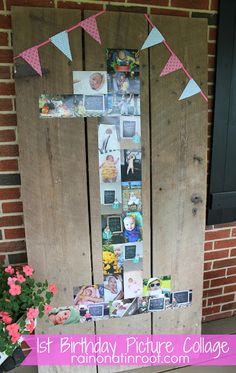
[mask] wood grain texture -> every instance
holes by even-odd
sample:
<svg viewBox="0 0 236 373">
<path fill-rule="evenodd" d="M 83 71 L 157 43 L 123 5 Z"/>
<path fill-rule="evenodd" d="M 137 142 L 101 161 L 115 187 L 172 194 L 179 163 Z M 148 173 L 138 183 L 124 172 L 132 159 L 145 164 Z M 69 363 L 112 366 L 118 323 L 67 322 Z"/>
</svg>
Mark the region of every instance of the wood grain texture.
<svg viewBox="0 0 236 373">
<path fill-rule="evenodd" d="M 20 167 L 22 182 L 22 197 L 24 205 L 24 217 L 26 232 L 27 249 L 29 262 L 36 270 L 36 277 L 41 279 L 46 278 L 51 282 L 55 282 L 58 286 L 58 293 L 53 301 L 53 305 L 58 306 L 71 305 L 73 300 L 72 290 L 75 285 L 91 283 L 91 270 L 87 186 L 87 176 L 85 150 L 85 136 L 84 121 L 79 119 L 57 119 L 39 120 L 38 98 L 41 93 L 72 93 L 72 69 L 81 69 L 81 30 L 71 32 L 70 41 L 74 62 L 68 64 L 68 59 L 52 45 L 48 45 L 40 49 L 41 65 L 49 71 L 44 77 L 16 78 L 17 109 L 18 129 L 20 152 Z M 44 40 L 80 20 L 80 12 L 59 10 L 20 8 L 13 8 L 13 18 L 14 54 Z M 60 333 L 94 333 L 94 324 L 51 327 L 44 319 L 39 325 L 37 332 Z M 72 372 L 78 370 L 74 367 L 49 367 L 46 372 Z M 96 368 L 81 368 L 81 372 L 95 372 Z M 39 367 L 40 371 L 45 372 L 45 367 Z M 17 65 L 25 62 L 17 60 Z"/>
<path fill-rule="evenodd" d="M 106 70 L 106 61 L 105 48 L 121 48 L 139 49 L 143 42 L 147 36 L 147 24 L 143 15 L 110 12 L 100 16 L 97 20 L 102 42 L 102 47 L 88 35 L 85 33 L 85 70 Z M 145 51 L 140 54 L 141 102 L 142 153 L 143 157 L 142 162 L 142 180 L 143 184 L 142 191 L 143 214 L 144 220 L 144 274 L 150 277 L 150 252 L 150 185 L 150 157 L 149 134 L 149 92 L 148 69 L 148 53 Z M 101 236 L 101 223 L 100 200 L 99 190 L 97 138 L 98 124 L 98 120 L 87 118 L 89 166 L 91 222 L 92 227 L 93 269 L 95 283 L 99 282 L 103 279 L 101 270 L 102 266 L 101 257 L 102 253 Z M 102 321 L 96 322 L 96 329 L 97 333 L 105 333 L 114 334 L 151 333 L 151 314 L 138 315 L 121 319 Z M 99 372 L 113 372 L 122 371 L 123 367 L 114 366 L 116 367 L 99 367 Z M 85 17 L 91 16 L 92 12 L 85 12 Z"/>
<path fill-rule="evenodd" d="M 151 103 L 152 121 L 151 125 L 152 151 L 152 189 L 153 274 L 172 274 L 172 290 L 182 290 L 193 289 L 193 304 L 191 308 L 170 311 L 154 315 L 153 333 L 198 333 L 201 329 L 201 314 L 203 266 L 203 244 L 205 221 L 206 181 L 207 104 L 199 94 L 183 101 L 177 101 L 188 81 L 182 70 L 163 77 L 159 77 L 161 71 L 170 56 L 163 44 L 150 49 L 151 57 L 150 65 L 151 81 Z M 158 28 L 174 51 L 199 85 L 206 91 L 207 73 L 207 25 L 205 20 L 181 19 L 170 17 L 163 17 L 153 16 L 152 21 Z M 201 196 L 202 203 L 195 205 L 191 202 L 191 196 L 196 193 Z M 198 209 L 195 216 L 192 211 L 195 206 Z M 196 160 L 196 156 L 202 160 Z"/>
</svg>

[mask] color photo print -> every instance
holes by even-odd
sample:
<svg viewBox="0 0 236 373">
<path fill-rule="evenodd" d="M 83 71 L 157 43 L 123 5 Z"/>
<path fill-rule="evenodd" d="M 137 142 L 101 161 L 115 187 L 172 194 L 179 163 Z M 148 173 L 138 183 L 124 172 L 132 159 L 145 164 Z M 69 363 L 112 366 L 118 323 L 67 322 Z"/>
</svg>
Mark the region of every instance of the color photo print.
<svg viewBox="0 0 236 373">
<path fill-rule="evenodd" d="M 40 95 L 39 100 L 39 108 L 40 118 L 65 118 L 88 117 L 97 117 L 106 114 L 106 100 L 105 95 L 95 95 L 97 94 L 89 95 L 80 94 L 62 95 L 57 95 L 55 96 L 46 94 L 48 95 Z"/>
<path fill-rule="evenodd" d="M 86 72 L 74 71 L 73 76 L 74 95 L 69 97 L 63 96 L 57 98 L 43 97 L 41 104 L 41 111 L 49 110 L 46 115 L 50 115 L 54 109 L 57 116 L 66 115 L 65 110 L 71 111 L 72 115 L 85 116 L 90 113 L 99 115 L 98 136 L 98 158 L 100 197 L 100 214 L 101 224 L 103 284 L 78 286 L 73 288 L 73 306 L 54 309 L 49 313 L 49 320 L 55 324 L 68 324 L 112 318 L 119 318 L 149 312 L 157 312 L 169 309 L 188 307 L 192 301 L 192 290 L 172 291 L 171 277 L 167 275 L 147 279 L 143 277 L 143 264 L 144 254 L 143 229 L 142 180 L 141 124 L 140 109 L 140 95 L 139 54 L 138 50 L 122 49 L 107 49 L 106 53 L 107 61 L 107 71 L 90 71 Z"/>
</svg>

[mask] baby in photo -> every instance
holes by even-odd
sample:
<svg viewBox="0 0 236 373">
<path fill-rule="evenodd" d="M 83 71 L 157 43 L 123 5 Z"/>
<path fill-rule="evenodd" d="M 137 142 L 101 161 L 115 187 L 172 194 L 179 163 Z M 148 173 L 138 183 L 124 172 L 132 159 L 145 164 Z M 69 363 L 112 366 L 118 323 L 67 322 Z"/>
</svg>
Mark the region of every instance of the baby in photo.
<svg viewBox="0 0 236 373">
<path fill-rule="evenodd" d="M 142 296 L 143 292 L 143 272 L 140 270 L 136 270 L 132 271 L 127 271 L 129 272 L 124 271 L 124 297 L 125 299 L 130 298 L 134 298 Z"/>
<path fill-rule="evenodd" d="M 101 94 L 107 94 L 107 72 L 105 71 L 73 71 L 73 88 L 74 94 L 94 95 Z"/>
<path fill-rule="evenodd" d="M 98 286 L 94 285 L 95 286 L 91 285 L 87 286 L 82 286 L 76 296 L 74 300 L 74 305 L 87 305 L 92 304 L 99 303 L 103 302 L 103 298 L 101 296 L 99 292 Z"/>
<path fill-rule="evenodd" d="M 123 234 L 127 242 L 136 242 L 140 240 L 141 240 L 141 233 L 140 228 L 136 223 L 135 218 L 131 215 L 129 215 L 125 217 L 123 222 L 124 224 L 124 229 Z"/>
<path fill-rule="evenodd" d="M 100 157 L 100 163 L 99 170 L 100 168 L 101 181 L 105 183 L 113 183 L 119 181 L 120 177 L 119 167 L 120 163 L 120 159 L 117 155 L 120 153 L 118 152 L 114 153 L 114 151 L 112 154 L 110 153 L 104 156 L 105 157 Z"/>
<path fill-rule="evenodd" d="M 109 302 L 115 300 L 123 299 L 123 293 L 122 280 L 120 275 L 109 275 L 111 276 L 107 276 L 104 282 L 104 298 L 105 302 Z"/>
<path fill-rule="evenodd" d="M 117 258 L 118 266 L 120 269 L 123 265 L 124 261 L 123 246 L 121 245 L 115 245 L 113 246 L 114 254 L 115 254 Z"/>
</svg>

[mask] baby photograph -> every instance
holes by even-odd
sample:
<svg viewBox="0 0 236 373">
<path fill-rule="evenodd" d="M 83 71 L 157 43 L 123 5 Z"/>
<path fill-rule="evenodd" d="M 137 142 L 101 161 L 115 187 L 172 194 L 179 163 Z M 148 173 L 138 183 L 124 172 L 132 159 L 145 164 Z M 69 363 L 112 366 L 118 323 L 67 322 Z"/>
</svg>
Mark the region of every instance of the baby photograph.
<svg viewBox="0 0 236 373">
<path fill-rule="evenodd" d="M 73 288 L 74 304 L 74 305 L 79 306 L 87 306 L 87 305 L 99 303 L 104 302 L 103 295 L 104 297 L 104 291 L 103 284 L 99 285 L 90 285 L 75 287 Z"/>
<path fill-rule="evenodd" d="M 156 298 L 161 297 L 170 298 L 171 288 L 171 276 L 165 276 L 153 277 L 149 279 L 143 279 L 143 287 L 144 291 L 143 295 L 145 296 L 154 297 Z"/>
<path fill-rule="evenodd" d="M 132 211 L 130 212 L 137 211 L 142 211 L 142 185 L 141 181 L 131 181 L 129 182 L 122 182 L 122 195 L 123 207 L 123 211 Z"/>
<path fill-rule="evenodd" d="M 100 123 L 98 129 L 98 146 L 100 154 L 103 154 L 111 151 L 115 151 L 120 150 L 120 145 L 117 132 L 117 129 L 115 125 L 109 125 Z"/>
<path fill-rule="evenodd" d="M 142 215 L 140 212 L 127 212 L 123 219 L 123 235 L 126 243 L 127 242 L 134 242 L 141 241 L 142 239 L 143 222 Z"/>
<path fill-rule="evenodd" d="M 104 277 L 104 298 L 105 302 L 110 302 L 115 300 L 119 300 L 124 298 L 122 276 L 118 274 L 113 274 L 115 275 L 109 275 Z"/>
<path fill-rule="evenodd" d="M 137 150 L 133 149 L 129 150 L 127 149 L 125 150 L 121 150 L 121 156 L 120 154 L 121 160 L 121 177 L 123 182 L 130 181 L 141 181 L 141 150 Z"/>
<path fill-rule="evenodd" d="M 121 172 L 120 159 L 121 155 L 120 151 L 114 151 L 107 153 L 103 154 L 99 154 L 99 168 L 100 184 L 105 183 L 113 183 L 120 182 L 121 180 Z"/>
<path fill-rule="evenodd" d="M 108 92 L 114 94 L 118 94 L 125 95 L 130 94 L 139 95 L 140 93 L 140 83 L 139 74 L 132 73 L 126 72 L 116 72 L 118 73 L 108 74 L 107 77 L 107 82 Z"/>
<path fill-rule="evenodd" d="M 139 51 L 136 49 L 106 49 L 106 51 L 107 69 L 109 73 L 124 72 L 131 72 L 132 74 L 140 72 L 139 71 Z"/>
<path fill-rule="evenodd" d="M 100 185 L 100 193 L 101 213 L 103 215 L 114 214 L 121 214 L 122 212 L 122 199 L 121 184 L 119 183 L 103 183 L 101 184 Z"/>
<path fill-rule="evenodd" d="M 124 260 L 123 253 L 123 245 L 103 245 L 103 250 L 102 255 L 103 253 L 103 275 L 106 276 L 112 274 L 118 274 L 122 273 L 123 268 L 122 268 Z"/>
<path fill-rule="evenodd" d="M 116 300 L 112 302 L 110 309 L 110 317 L 113 318 L 120 318 L 122 317 L 134 315 L 139 313 L 139 307 L 138 298 L 134 298 L 136 299 L 130 299 Z"/>
<path fill-rule="evenodd" d="M 123 220 L 121 215 L 117 215 L 113 214 L 115 215 L 102 215 L 102 220 L 101 218 L 102 226 L 102 244 L 104 245 L 121 244 L 125 242 L 125 239 L 123 233 Z"/>
<path fill-rule="evenodd" d="M 140 260 L 137 264 L 132 261 L 125 261 L 123 267 L 123 279 L 124 293 L 124 297 L 125 299 L 129 298 L 142 297 L 143 295 L 143 261 L 141 258 Z"/>
<path fill-rule="evenodd" d="M 73 71 L 73 90 L 74 94 L 95 95 L 100 94 L 102 95 L 107 94 L 107 72 L 105 71 Z"/>
</svg>

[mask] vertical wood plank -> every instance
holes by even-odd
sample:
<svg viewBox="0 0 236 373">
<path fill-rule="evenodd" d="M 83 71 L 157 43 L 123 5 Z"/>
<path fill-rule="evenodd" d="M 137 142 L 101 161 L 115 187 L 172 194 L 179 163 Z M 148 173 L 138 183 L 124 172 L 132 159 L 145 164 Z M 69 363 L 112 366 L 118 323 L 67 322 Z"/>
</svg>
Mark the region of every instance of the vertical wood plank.
<svg viewBox="0 0 236 373">
<path fill-rule="evenodd" d="M 203 243 L 205 223 L 206 183 L 207 117 L 207 104 L 199 94 L 183 101 L 177 101 L 188 81 L 182 70 L 163 77 L 159 77 L 161 71 L 170 56 L 164 45 L 158 45 L 150 49 L 151 57 L 150 66 L 151 70 L 152 152 L 152 191 L 153 201 L 152 208 L 153 224 L 153 274 L 172 274 L 172 290 L 184 290 L 193 289 L 193 305 L 189 308 L 164 312 L 154 316 L 153 333 L 199 333 L 201 329 L 202 287 L 203 269 Z M 153 16 L 152 21 L 164 36 L 174 51 L 184 64 L 198 84 L 206 91 L 207 73 L 207 25 L 205 20 L 181 19 L 169 17 L 163 17 Z M 201 196 L 202 202 L 195 206 L 191 201 L 191 196 L 196 193 Z M 197 207 L 196 216 L 192 211 L 193 207 Z"/>
<path fill-rule="evenodd" d="M 85 32 L 85 69 L 93 71 L 98 69 L 102 70 L 106 70 L 106 65 L 105 48 L 114 48 L 139 49 L 143 42 L 147 36 L 147 25 L 144 16 L 130 13 L 110 12 L 103 15 L 97 19 L 98 26 L 102 41 L 102 47 Z M 141 118 L 143 159 L 142 160 L 142 179 L 143 185 L 142 193 L 144 228 L 144 275 L 150 276 L 150 192 L 150 171 L 149 120 L 149 93 L 148 70 L 148 54 L 145 50 L 140 56 L 141 101 Z M 98 168 L 98 144 L 97 140 L 98 124 L 98 120 L 88 118 L 88 143 L 90 194 L 91 208 L 92 240 L 93 270 L 95 283 L 103 282 L 102 269 L 101 219 Z M 96 323 L 96 332 L 101 333 L 118 334 L 147 333 L 151 332 L 151 314 L 144 314 L 112 320 L 100 321 Z M 122 371 L 124 367 L 99 367 L 99 372 L 105 372 Z M 93 14 L 92 12 L 85 12 L 85 18 Z"/>
<path fill-rule="evenodd" d="M 75 30 L 70 35 L 70 43 L 74 59 L 72 63 L 68 62 L 67 58 L 51 44 L 40 49 L 41 66 L 48 71 L 42 78 L 38 76 L 16 78 L 17 111 L 20 154 L 20 167 L 22 182 L 22 197 L 24 205 L 24 216 L 26 231 L 26 239 L 29 262 L 36 270 L 36 278 L 46 278 L 51 282 L 57 283 L 59 291 L 52 303 L 56 306 L 72 305 L 73 299 L 72 288 L 80 283 L 91 283 L 91 268 L 89 230 L 85 136 L 84 121 L 79 119 L 55 119 L 39 120 L 38 98 L 41 93 L 60 94 L 72 93 L 72 70 L 82 69 L 81 42 L 81 30 Z M 80 20 L 80 12 L 69 10 L 53 10 L 47 9 L 18 7 L 13 9 L 13 31 L 14 51 L 15 55 L 76 23 Z M 94 333 L 94 324 L 89 324 L 51 327 L 44 319 L 39 325 L 37 332 L 60 333 Z M 40 367 L 39 371 L 46 372 L 70 372 L 77 371 L 77 367 Z M 96 372 L 96 367 L 80 367 L 83 372 Z M 17 59 L 17 70 L 24 62 Z"/>
</svg>

